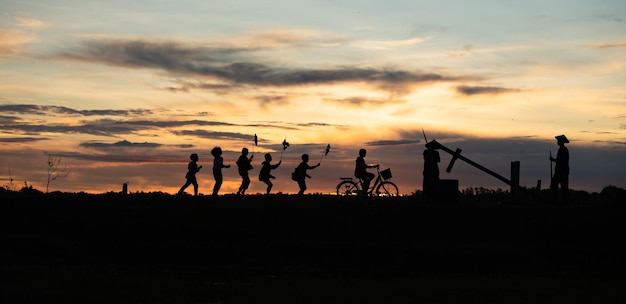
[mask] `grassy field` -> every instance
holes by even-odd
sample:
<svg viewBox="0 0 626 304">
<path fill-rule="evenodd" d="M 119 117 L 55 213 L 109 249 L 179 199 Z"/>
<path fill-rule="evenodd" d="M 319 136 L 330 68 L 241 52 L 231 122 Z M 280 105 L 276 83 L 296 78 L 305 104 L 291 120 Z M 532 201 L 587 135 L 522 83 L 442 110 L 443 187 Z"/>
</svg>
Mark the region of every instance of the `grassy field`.
<svg viewBox="0 0 626 304">
<path fill-rule="evenodd" d="M 102 195 L 73 194 L 23 195 L 4 193 L 0 205 L 1 268 L 0 301 L 6 303 L 283 303 L 625 303 L 625 250 L 623 246 L 624 210 L 613 205 L 583 204 L 560 206 L 532 203 L 500 204 L 496 201 L 482 200 L 462 201 L 456 204 L 439 204 L 420 201 L 419 197 L 402 197 L 386 199 L 343 198 L 319 195 L 292 196 L 278 195 L 267 198 L 262 196 L 178 197 L 160 194 Z"/>
</svg>

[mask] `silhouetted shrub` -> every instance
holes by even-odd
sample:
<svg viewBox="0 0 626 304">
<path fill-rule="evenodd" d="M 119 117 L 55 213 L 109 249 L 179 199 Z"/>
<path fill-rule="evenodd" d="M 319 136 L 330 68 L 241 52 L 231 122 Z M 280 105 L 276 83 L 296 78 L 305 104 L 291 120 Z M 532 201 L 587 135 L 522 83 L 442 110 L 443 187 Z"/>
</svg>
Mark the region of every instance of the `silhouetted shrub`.
<svg viewBox="0 0 626 304">
<path fill-rule="evenodd" d="M 626 199 L 626 190 L 613 185 L 608 186 L 604 187 L 600 194 L 601 203 L 604 204 L 614 206 L 623 206 Z"/>
<path fill-rule="evenodd" d="M 33 187 L 32 185 L 28 186 L 29 185 L 25 185 L 25 186 L 21 188 L 19 192 L 23 194 L 43 194 L 43 192 L 34 188 Z"/>
</svg>

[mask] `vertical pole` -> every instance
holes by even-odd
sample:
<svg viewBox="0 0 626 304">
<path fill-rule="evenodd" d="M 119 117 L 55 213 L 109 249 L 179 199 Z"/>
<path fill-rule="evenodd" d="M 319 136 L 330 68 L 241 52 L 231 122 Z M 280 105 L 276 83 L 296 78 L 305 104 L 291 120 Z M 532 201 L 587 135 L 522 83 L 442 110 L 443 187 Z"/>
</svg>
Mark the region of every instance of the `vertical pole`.
<svg viewBox="0 0 626 304">
<path fill-rule="evenodd" d="M 552 158 L 551 149 L 549 153 L 550 155 L 549 163 L 550 167 L 550 175 L 548 180 L 551 181 L 553 176 L 552 162 Z"/>
<path fill-rule="evenodd" d="M 538 193 L 542 190 L 541 189 L 542 180 L 540 179 L 537 180 L 536 192 Z"/>
<path fill-rule="evenodd" d="M 515 202 L 517 189 L 519 189 L 519 185 L 520 179 L 519 181 L 520 171 L 520 162 L 518 161 L 512 161 L 511 164 L 511 176 L 510 180 L 511 182 L 510 186 L 510 190 L 513 200 Z"/>
</svg>

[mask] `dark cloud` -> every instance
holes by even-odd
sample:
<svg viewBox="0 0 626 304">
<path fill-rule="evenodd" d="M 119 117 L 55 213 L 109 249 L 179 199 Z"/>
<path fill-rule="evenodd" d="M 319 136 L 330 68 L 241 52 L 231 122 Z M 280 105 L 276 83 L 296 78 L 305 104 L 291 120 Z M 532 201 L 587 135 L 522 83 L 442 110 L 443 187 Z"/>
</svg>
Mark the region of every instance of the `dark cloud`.
<svg viewBox="0 0 626 304">
<path fill-rule="evenodd" d="M 596 140 L 593 142 L 600 143 L 605 143 L 615 145 L 626 145 L 626 141 L 616 141 L 600 140 Z"/>
<path fill-rule="evenodd" d="M 20 118 L 13 116 L 0 116 L 0 124 L 9 124 L 14 123 Z"/>
<path fill-rule="evenodd" d="M 29 105 L 22 104 L 20 105 L 0 105 L 0 111 L 7 112 L 5 113 L 24 114 L 32 114 L 43 115 L 46 113 L 45 112 L 42 108 L 47 106 Z"/>
<path fill-rule="evenodd" d="M 16 137 L 14 138 L 0 138 L 0 142 L 10 143 L 29 142 L 34 142 L 44 140 L 49 140 L 49 138 L 45 138 L 27 137 Z"/>
<path fill-rule="evenodd" d="M 88 134 L 102 136 L 116 136 L 122 134 L 129 134 L 143 129 L 136 126 L 132 126 L 118 123 L 119 122 L 107 121 L 100 121 L 93 123 L 88 123 L 81 125 L 52 125 L 30 124 L 18 124 L 0 125 L 0 130 L 19 132 L 27 134 L 53 133 L 68 134 Z"/>
<path fill-rule="evenodd" d="M 124 163 L 181 163 L 181 156 L 177 154 L 154 154 L 156 155 L 140 153 L 122 153 L 124 154 L 116 153 L 95 154 L 91 153 L 67 152 L 54 153 L 63 158 L 68 158 L 82 160 L 101 162 Z"/>
<path fill-rule="evenodd" d="M 169 86 L 171 87 L 167 87 L 161 88 L 164 90 L 176 93 L 181 92 L 186 93 L 190 92 L 189 88 L 187 87 L 181 86 L 183 87 L 177 87 Z"/>
<path fill-rule="evenodd" d="M 78 110 L 66 107 L 58 106 L 49 106 L 26 104 L 20 104 L 16 105 L 0 105 L 0 111 L 18 114 L 25 114 L 44 115 L 52 113 L 76 116 L 122 116 L 145 115 L 152 114 L 152 110 L 140 109 L 118 110 L 112 110 L 108 109 L 102 110 Z"/>
<path fill-rule="evenodd" d="M 515 89 L 498 87 L 484 86 L 457 86 L 456 91 L 461 94 L 467 96 L 485 94 L 493 95 L 498 94 L 510 93 L 519 92 L 519 89 Z"/>
<path fill-rule="evenodd" d="M 465 151 L 473 151 L 473 153 L 478 153 L 482 155 L 497 154 L 505 155 L 513 153 L 518 153 L 532 151 L 536 150 L 541 151 L 547 151 L 545 147 L 556 146 L 556 141 L 552 138 L 544 138 L 533 135 L 516 136 L 505 138 L 482 138 L 466 134 L 450 132 L 444 132 L 426 129 L 423 133 L 422 128 L 412 130 L 408 129 L 394 130 L 390 130 L 398 137 L 407 139 L 399 142 L 406 141 L 409 143 L 425 143 L 424 138 L 425 133 L 429 142 L 435 140 L 452 150 L 457 148 L 461 148 Z M 423 145 L 418 146 L 423 148 Z"/>
<path fill-rule="evenodd" d="M 257 123 L 242 125 L 243 126 L 249 127 L 268 128 L 273 128 L 285 130 L 299 130 L 300 128 L 293 127 L 292 124 L 286 124 L 282 122 L 268 122 L 264 123 Z"/>
<path fill-rule="evenodd" d="M 302 127 L 328 127 L 333 125 L 325 123 L 309 122 L 311 123 L 301 123 L 297 124 L 297 126 Z"/>
<path fill-rule="evenodd" d="M 67 134 L 87 134 L 105 136 L 114 136 L 118 134 L 127 134 L 135 131 L 128 128 L 107 126 L 105 129 L 102 125 L 87 124 L 78 126 L 60 125 L 40 125 L 16 124 L 14 125 L 4 125 L 0 126 L 1 130 L 16 132 L 20 132 L 26 134 L 56 133 Z"/>
<path fill-rule="evenodd" d="M 173 133 L 177 135 L 186 136 L 193 136 L 202 138 L 213 139 L 226 139 L 247 140 L 251 140 L 252 138 L 251 134 L 247 134 L 232 132 L 219 132 L 203 130 L 183 130 L 181 131 L 174 131 Z"/>
<path fill-rule="evenodd" d="M 380 99 L 376 99 L 358 96 L 348 98 L 340 99 L 325 99 L 325 101 L 335 103 L 352 106 L 372 106 L 389 104 L 400 103 L 405 101 L 398 100 Z"/>
<path fill-rule="evenodd" d="M 216 94 L 224 94 L 229 92 L 239 87 L 240 86 L 235 85 L 220 83 L 215 83 L 196 81 L 188 81 L 178 79 L 174 81 L 177 85 L 163 88 L 165 90 L 176 93 L 180 92 L 185 93 L 189 92 L 193 89 L 209 90 Z"/>
<path fill-rule="evenodd" d="M 119 66 L 139 68 L 161 68 L 171 71 L 186 70 L 194 67 L 193 62 L 202 61 L 211 61 L 211 51 L 208 49 L 196 49 L 174 42 L 152 42 L 137 40 L 114 40 L 84 40 L 79 48 L 72 50 L 62 51 L 59 56 L 63 57 L 90 62 L 95 62 Z"/>
<path fill-rule="evenodd" d="M 100 136 L 117 137 L 144 131 L 153 131 L 157 130 L 174 131 L 178 134 L 183 134 L 178 129 L 192 126 L 197 127 L 235 127 L 239 126 L 253 128 L 276 128 L 286 130 L 298 130 L 303 127 L 320 126 L 329 126 L 321 123 L 314 123 L 301 125 L 281 122 L 269 122 L 246 124 L 236 124 L 220 121 L 214 121 L 198 119 L 184 120 L 161 120 L 157 119 L 151 120 L 122 120 L 106 118 L 91 120 L 84 120 L 79 124 L 50 123 L 10 116 L 0 116 L 0 130 L 12 134 L 21 134 L 36 135 L 44 133 L 71 134 L 87 134 Z M 91 115 L 95 111 L 76 111 L 68 108 L 31 105 L 0 105 L 2 110 L 23 115 L 27 114 L 50 115 L 50 110 L 55 113 L 63 113 Z M 196 136 L 212 138 L 229 138 L 240 139 L 253 136 L 239 133 L 197 131 L 188 131 L 183 135 L 192 135 L 196 132 Z M 107 113 L 117 113 L 117 115 L 130 115 L 143 116 L 152 111 L 140 110 L 121 111 L 111 110 L 106 110 Z M 203 116 L 212 115 L 212 113 L 195 113 Z M 171 115 L 166 113 L 163 115 Z M 104 144 L 99 146 L 104 147 Z"/>
<path fill-rule="evenodd" d="M 626 48 L 626 43 L 617 43 L 615 44 L 605 44 L 593 46 L 596 48 L 603 49 L 621 49 Z"/>
<path fill-rule="evenodd" d="M 50 133 L 73 134 L 87 134 L 103 136 L 116 136 L 135 133 L 140 131 L 149 130 L 175 128 L 189 126 L 235 126 L 237 125 L 224 122 L 199 120 L 173 121 L 146 120 L 130 121 L 123 121 L 108 119 L 95 120 L 78 125 L 74 125 L 54 124 L 46 125 L 38 123 L 27 124 L 23 123 L 0 123 L 0 130 L 25 133 L 26 134 L 38 134 L 46 132 Z"/>
<path fill-rule="evenodd" d="M 422 141 L 418 139 L 403 139 L 401 140 L 383 140 L 367 142 L 366 145 L 371 146 L 386 146 L 399 145 L 412 144 L 419 143 Z"/>
<path fill-rule="evenodd" d="M 150 68 L 163 70 L 175 74 L 195 75 L 213 78 L 232 83 L 241 84 L 267 86 L 287 86 L 325 84 L 340 82 L 358 82 L 382 84 L 387 83 L 409 85 L 425 83 L 460 80 L 460 77 L 452 77 L 434 73 L 425 73 L 392 69 L 383 69 L 344 67 L 328 69 L 312 69 L 273 67 L 262 63 L 249 62 L 244 58 L 236 58 L 235 54 L 253 51 L 249 49 L 196 47 L 174 42 L 165 42 L 138 40 L 114 40 L 86 40 L 77 48 L 60 52 L 61 57 L 74 60 L 131 68 Z"/>
<path fill-rule="evenodd" d="M 144 142 L 145 143 L 132 143 L 126 140 L 125 140 L 114 143 L 102 143 L 98 142 L 88 143 L 82 143 L 78 146 L 100 149 L 117 148 L 156 148 L 162 146 L 161 144 Z"/>
<path fill-rule="evenodd" d="M 168 128 L 188 126 L 192 125 L 203 126 L 236 126 L 238 125 L 225 122 L 215 121 L 196 120 L 178 121 L 156 121 L 143 120 L 139 121 L 128 121 L 118 122 L 122 124 L 151 127 Z"/>
<path fill-rule="evenodd" d="M 161 147 L 166 146 L 162 144 L 146 142 L 140 143 L 136 143 L 130 142 L 126 140 L 122 140 L 122 141 L 111 143 L 94 142 L 82 143 L 78 146 L 95 149 L 102 150 L 114 149 L 135 148 L 143 148 L 152 149 Z M 195 146 L 191 144 L 182 144 L 180 145 L 166 145 L 171 147 L 186 148 L 191 148 Z"/>
<path fill-rule="evenodd" d="M 259 102 L 261 106 L 276 105 L 285 105 L 289 103 L 289 98 L 286 96 L 281 96 L 275 95 L 277 96 L 258 96 L 254 98 Z"/>
</svg>

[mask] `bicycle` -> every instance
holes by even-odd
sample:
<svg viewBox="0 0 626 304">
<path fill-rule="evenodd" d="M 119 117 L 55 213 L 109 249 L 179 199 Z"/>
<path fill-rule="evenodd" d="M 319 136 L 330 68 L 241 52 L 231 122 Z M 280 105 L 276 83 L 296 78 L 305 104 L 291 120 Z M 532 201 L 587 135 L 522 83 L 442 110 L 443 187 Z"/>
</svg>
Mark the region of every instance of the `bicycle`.
<svg viewBox="0 0 626 304">
<path fill-rule="evenodd" d="M 377 175 L 375 181 L 371 187 L 366 191 L 367 195 L 372 196 L 390 197 L 399 195 L 398 187 L 394 183 L 388 180 L 392 177 L 390 168 L 380 171 L 378 165 L 376 166 Z M 341 182 L 336 186 L 337 196 L 343 196 L 358 195 L 364 193 L 363 189 L 363 181 L 361 178 L 345 177 L 340 177 Z"/>
</svg>

